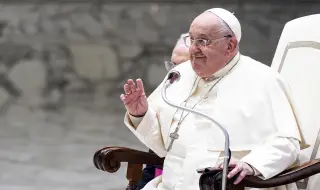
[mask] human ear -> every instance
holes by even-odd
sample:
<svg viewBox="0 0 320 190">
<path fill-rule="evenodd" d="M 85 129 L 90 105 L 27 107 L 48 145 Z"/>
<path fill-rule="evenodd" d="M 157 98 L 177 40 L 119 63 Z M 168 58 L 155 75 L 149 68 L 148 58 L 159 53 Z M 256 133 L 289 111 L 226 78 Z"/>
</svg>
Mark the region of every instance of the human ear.
<svg viewBox="0 0 320 190">
<path fill-rule="evenodd" d="M 237 46 L 238 48 L 238 43 L 236 39 L 233 37 L 229 40 L 229 42 L 227 48 L 227 52 L 226 50 L 227 55 L 229 55 L 233 53 L 235 50 L 236 52 Z"/>
</svg>

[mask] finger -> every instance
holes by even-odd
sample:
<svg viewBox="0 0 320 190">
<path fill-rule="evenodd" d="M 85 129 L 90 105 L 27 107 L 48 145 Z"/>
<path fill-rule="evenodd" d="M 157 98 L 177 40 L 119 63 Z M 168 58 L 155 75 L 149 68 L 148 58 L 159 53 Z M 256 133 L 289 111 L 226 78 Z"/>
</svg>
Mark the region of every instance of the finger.
<svg viewBox="0 0 320 190">
<path fill-rule="evenodd" d="M 236 166 L 238 163 L 238 161 L 233 159 L 231 159 L 229 163 L 229 166 Z"/>
<path fill-rule="evenodd" d="M 123 102 L 125 105 L 127 102 L 127 100 L 125 95 L 123 93 L 122 95 L 121 93 L 120 98 Z"/>
<path fill-rule="evenodd" d="M 241 182 L 247 175 L 247 170 L 242 170 L 242 171 L 234 182 L 234 184 L 237 184 Z"/>
<path fill-rule="evenodd" d="M 124 90 L 125 94 L 131 94 L 131 92 L 130 88 L 128 84 L 125 84 L 124 86 Z"/>
<path fill-rule="evenodd" d="M 138 90 L 141 90 L 142 93 L 144 93 L 144 87 L 143 83 L 141 79 L 137 79 L 136 82 Z"/>
<path fill-rule="evenodd" d="M 234 162 L 229 162 L 229 166 L 232 167 L 236 167 L 238 163 Z"/>
<path fill-rule="evenodd" d="M 243 170 L 243 169 L 242 165 L 238 165 L 231 171 L 230 171 L 227 177 L 230 178 L 231 178 L 238 173 Z"/>
<path fill-rule="evenodd" d="M 230 161 L 229 164 L 230 167 L 233 167 L 237 166 L 237 163 L 233 161 Z M 223 168 L 223 161 L 220 162 L 216 165 L 216 167 Z"/>
<path fill-rule="evenodd" d="M 129 96 L 122 94 L 121 93 L 120 98 L 124 104 L 124 105 L 128 105 L 126 104 L 131 103 L 129 102 L 133 100 L 127 97 Z"/>
<path fill-rule="evenodd" d="M 224 163 L 223 162 L 219 164 L 219 168 L 224 168 Z M 230 164 L 229 165 L 230 167 Z"/>
<path fill-rule="evenodd" d="M 125 100 L 125 96 L 126 95 L 122 94 L 121 93 L 120 98 L 123 102 Z"/>
<path fill-rule="evenodd" d="M 128 82 L 129 88 L 132 94 L 133 93 L 136 91 L 136 87 L 134 81 L 131 79 L 129 79 Z"/>
</svg>

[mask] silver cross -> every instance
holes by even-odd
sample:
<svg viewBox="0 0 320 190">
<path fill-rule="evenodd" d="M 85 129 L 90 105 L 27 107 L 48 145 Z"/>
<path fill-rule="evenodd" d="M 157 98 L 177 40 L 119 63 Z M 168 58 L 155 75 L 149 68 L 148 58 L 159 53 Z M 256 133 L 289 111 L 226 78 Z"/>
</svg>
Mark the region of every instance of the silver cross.
<svg viewBox="0 0 320 190">
<path fill-rule="evenodd" d="M 169 136 L 171 139 L 171 141 L 168 147 L 167 151 L 170 151 L 172 147 L 174 140 L 178 139 L 179 137 L 178 130 L 179 130 L 178 126 L 172 134 L 171 132 Z"/>
</svg>

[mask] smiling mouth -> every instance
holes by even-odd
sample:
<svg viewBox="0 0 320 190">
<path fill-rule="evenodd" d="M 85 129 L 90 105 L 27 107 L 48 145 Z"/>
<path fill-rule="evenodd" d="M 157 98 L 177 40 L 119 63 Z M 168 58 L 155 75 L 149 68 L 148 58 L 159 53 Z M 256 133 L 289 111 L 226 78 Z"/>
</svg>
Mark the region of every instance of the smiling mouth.
<svg viewBox="0 0 320 190">
<path fill-rule="evenodd" d="M 197 56 L 197 54 L 193 54 L 192 57 L 195 58 L 204 58 L 206 56 L 198 54 Z"/>
<path fill-rule="evenodd" d="M 193 57 L 192 60 L 193 62 L 198 59 L 203 59 L 207 57 L 204 56 L 195 56 L 197 57 Z"/>
</svg>

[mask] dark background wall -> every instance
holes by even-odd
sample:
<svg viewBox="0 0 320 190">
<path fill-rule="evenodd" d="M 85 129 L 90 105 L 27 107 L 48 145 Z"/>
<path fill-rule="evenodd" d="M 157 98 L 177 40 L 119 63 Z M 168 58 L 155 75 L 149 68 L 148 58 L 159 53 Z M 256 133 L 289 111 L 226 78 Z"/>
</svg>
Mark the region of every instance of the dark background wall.
<svg viewBox="0 0 320 190">
<path fill-rule="evenodd" d="M 219 0 L 215 1 L 204 0 L 192 1 L 183 0 L 169 1 L 164 0 L 150 1 L 132 0 L 106 1 L 62 1 L 21 1 L 16 0 L 9 3 L 3 3 L 0 9 L 0 17 L 2 33 L 0 40 L 0 56 L 4 75 L 8 76 L 8 82 L 4 84 L 3 97 L 0 96 L 0 104 L 6 101 L 6 96 L 13 97 L 26 97 L 28 106 L 57 109 L 67 105 L 96 110 L 122 109 L 118 97 L 122 89 L 122 85 L 127 78 L 135 78 L 140 77 L 144 79 L 146 88 L 149 93 L 155 88 L 165 75 L 163 61 L 169 59 L 173 47 L 180 34 L 186 32 L 193 18 L 206 9 L 213 7 L 222 7 L 235 13 L 242 25 L 243 37 L 240 44 L 241 52 L 258 60 L 265 64 L 270 65 L 279 38 L 283 27 L 286 22 L 298 17 L 316 13 L 320 10 L 320 3 L 293 3 L 294 1 L 281 2 L 256 0 L 244 1 Z M 31 79 L 39 82 L 35 84 L 22 75 L 30 75 Z M 40 69 L 36 64 L 42 65 Z M 31 95 L 33 100 L 29 102 Z M 21 66 L 25 62 L 29 63 Z M 33 67 L 37 70 L 29 69 Z M 28 69 L 33 71 L 28 73 Z"/>
</svg>

